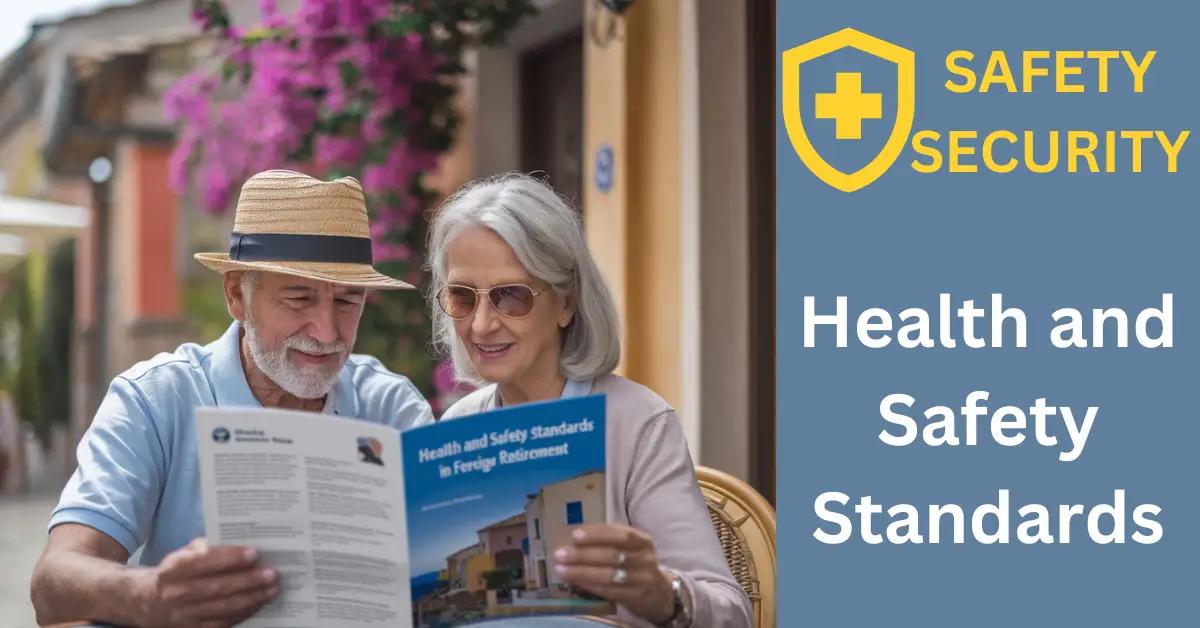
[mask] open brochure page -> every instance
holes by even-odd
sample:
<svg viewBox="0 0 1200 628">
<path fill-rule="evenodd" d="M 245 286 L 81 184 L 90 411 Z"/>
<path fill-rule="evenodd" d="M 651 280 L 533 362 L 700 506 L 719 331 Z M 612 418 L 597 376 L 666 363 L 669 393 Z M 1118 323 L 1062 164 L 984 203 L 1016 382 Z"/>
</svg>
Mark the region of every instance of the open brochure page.
<svg viewBox="0 0 1200 628">
<path fill-rule="evenodd" d="M 614 612 L 613 604 L 578 593 L 557 578 L 552 557 L 555 549 L 569 544 L 572 528 L 583 523 L 600 523 L 606 521 L 605 401 L 603 395 L 524 405 L 452 420 L 402 432 L 412 579 L 414 626 L 431 627 L 455 626 L 504 617 L 556 614 L 606 615 Z"/>
<path fill-rule="evenodd" d="M 408 626 L 411 620 L 410 597 L 404 593 L 409 576 L 403 475 L 397 431 L 389 426 L 316 414 L 265 409 L 198 408 L 196 412 L 198 452 L 207 537 L 211 543 L 246 545 L 259 549 L 263 563 L 277 568 L 280 579 L 280 595 L 243 626 L 308 627 Z"/>
</svg>

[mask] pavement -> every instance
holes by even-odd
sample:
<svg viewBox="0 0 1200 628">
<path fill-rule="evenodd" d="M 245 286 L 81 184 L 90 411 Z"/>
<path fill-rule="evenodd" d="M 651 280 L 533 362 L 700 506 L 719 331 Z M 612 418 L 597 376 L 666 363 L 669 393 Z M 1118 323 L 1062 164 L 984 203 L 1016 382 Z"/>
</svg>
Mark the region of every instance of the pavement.
<svg viewBox="0 0 1200 628">
<path fill-rule="evenodd" d="M 57 493 L 43 493 L 24 496 L 0 496 L 0 592 L 0 626 L 16 628 L 36 627 L 34 614 L 29 599 L 29 581 L 34 566 L 44 546 L 45 528 L 50 513 L 57 501 Z"/>
<path fill-rule="evenodd" d="M 29 494 L 0 495 L 0 628 L 35 628 L 37 624 L 29 597 L 29 584 L 33 568 L 44 546 L 46 535 L 45 527 L 66 478 L 61 473 L 51 470 L 47 462 L 41 459 L 39 446 L 30 446 L 26 448 L 31 480 Z"/>
</svg>

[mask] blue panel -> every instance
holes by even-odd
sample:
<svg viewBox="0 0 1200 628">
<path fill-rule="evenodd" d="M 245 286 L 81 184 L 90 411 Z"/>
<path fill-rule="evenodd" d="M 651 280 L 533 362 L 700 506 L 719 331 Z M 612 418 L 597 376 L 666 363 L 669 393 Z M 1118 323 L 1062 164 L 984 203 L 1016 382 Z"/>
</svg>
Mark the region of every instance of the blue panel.
<svg viewBox="0 0 1200 628">
<path fill-rule="evenodd" d="M 575 501 L 566 503 L 566 521 L 567 525 L 573 525 L 583 523 L 582 503 L 579 501 Z"/>
</svg>

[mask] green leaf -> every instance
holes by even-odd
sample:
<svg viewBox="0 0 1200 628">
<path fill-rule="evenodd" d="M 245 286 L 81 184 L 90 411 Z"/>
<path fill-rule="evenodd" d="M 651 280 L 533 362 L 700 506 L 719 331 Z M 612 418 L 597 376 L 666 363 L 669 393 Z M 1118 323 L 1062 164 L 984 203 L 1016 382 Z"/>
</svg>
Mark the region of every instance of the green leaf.
<svg viewBox="0 0 1200 628">
<path fill-rule="evenodd" d="M 354 86 L 358 82 L 362 76 L 361 70 L 350 61 L 343 61 L 338 64 L 339 72 L 343 85 L 350 87 Z"/>
<path fill-rule="evenodd" d="M 384 21 L 382 24 L 382 30 L 385 35 L 391 38 L 398 37 L 413 32 L 423 32 L 427 24 L 420 13 L 409 13 L 407 14 L 402 14 Z"/>
<path fill-rule="evenodd" d="M 263 27 L 259 27 L 245 33 L 242 38 L 243 43 L 251 45 L 267 40 L 271 40 L 280 38 L 288 32 L 284 29 L 280 28 L 270 29 Z"/>
</svg>

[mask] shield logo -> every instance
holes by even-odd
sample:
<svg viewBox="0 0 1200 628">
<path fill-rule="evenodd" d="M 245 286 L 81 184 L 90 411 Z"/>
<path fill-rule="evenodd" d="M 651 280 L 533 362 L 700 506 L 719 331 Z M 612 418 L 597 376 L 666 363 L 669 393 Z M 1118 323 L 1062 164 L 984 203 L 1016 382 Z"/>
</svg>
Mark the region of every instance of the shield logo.
<svg viewBox="0 0 1200 628">
<path fill-rule="evenodd" d="M 863 188 L 881 176 L 895 161 L 903 149 L 912 128 L 914 109 L 915 75 L 915 54 L 909 50 L 851 28 L 846 28 L 785 51 L 782 57 L 782 103 L 785 126 L 792 145 L 804 164 L 820 179 L 835 188 L 848 193 Z M 801 71 L 803 63 L 848 47 L 875 56 L 896 65 L 897 77 L 895 123 L 881 150 L 864 166 L 857 171 L 846 173 L 834 167 L 820 155 L 807 135 L 802 116 L 801 87 Z M 829 111 L 827 115 L 816 116 L 836 118 L 836 140 L 856 140 L 861 137 L 860 124 L 863 117 L 882 118 L 880 101 L 860 98 L 845 105 L 843 100 L 820 101 L 823 96 L 833 97 L 841 95 L 843 88 L 857 92 L 861 84 L 861 75 L 852 73 L 838 73 L 836 94 L 818 94 L 813 107 L 820 110 L 824 104 Z M 860 97 L 879 96 L 857 93 Z M 848 116 L 844 125 L 843 116 Z"/>
</svg>

